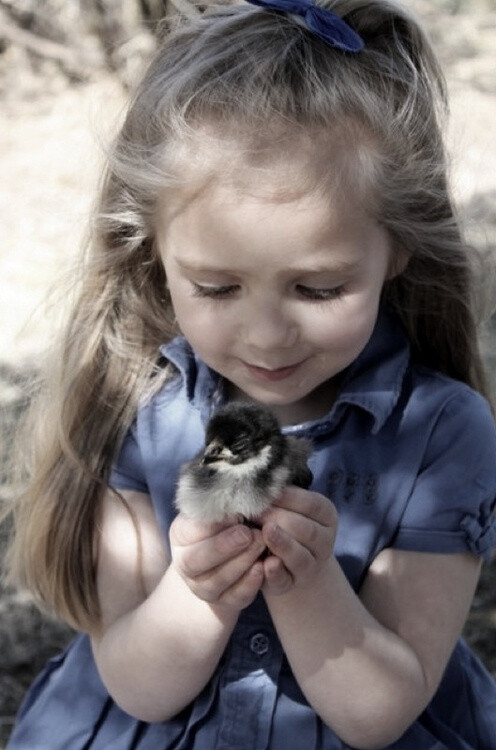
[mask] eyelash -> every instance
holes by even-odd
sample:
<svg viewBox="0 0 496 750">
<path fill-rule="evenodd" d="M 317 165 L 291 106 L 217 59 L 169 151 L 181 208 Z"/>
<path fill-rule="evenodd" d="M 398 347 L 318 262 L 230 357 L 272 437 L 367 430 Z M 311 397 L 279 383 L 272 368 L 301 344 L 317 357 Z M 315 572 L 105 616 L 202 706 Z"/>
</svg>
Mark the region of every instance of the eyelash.
<svg viewBox="0 0 496 750">
<path fill-rule="evenodd" d="M 297 285 L 297 289 L 302 296 L 311 301 L 322 302 L 333 300 L 339 298 L 344 292 L 344 285 L 326 289 L 309 287 L 302 285 Z"/>
<path fill-rule="evenodd" d="M 194 283 L 193 284 L 193 295 L 197 297 L 215 299 L 225 299 L 231 296 L 236 292 L 238 288 L 236 285 L 217 286 L 204 286 Z"/>
<path fill-rule="evenodd" d="M 307 300 L 317 302 L 325 302 L 339 298 L 344 293 L 344 286 L 340 286 L 327 289 L 314 288 L 303 285 L 297 285 L 296 288 L 300 295 Z M 235 294 L 239 288 L 238 285 L 212 286 L 202 286 L 193 282 L 193 295 L 196 297 L 221 300 L 227 299 Z"/>
</svg>

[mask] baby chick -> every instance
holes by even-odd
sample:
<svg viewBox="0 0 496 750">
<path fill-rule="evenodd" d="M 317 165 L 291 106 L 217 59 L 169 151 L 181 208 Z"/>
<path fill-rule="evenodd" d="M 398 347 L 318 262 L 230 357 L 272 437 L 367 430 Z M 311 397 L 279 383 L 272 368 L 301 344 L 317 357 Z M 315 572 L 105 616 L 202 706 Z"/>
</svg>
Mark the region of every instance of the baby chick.
<svg viewBox="0 0 496 750">
<path fill-rule="evenodd" d="M 275 417 L 267 407 L 250 403 L 233 401 L 220 408 L 212 417 L 207 426 L 204 451 L 192 460 L 184 464 L 180 472 L 175 502 L 177 509 L 189 517 L 207 523 L 224 521 L 241 516 L 248 521 L 261 515 L 280 494 L 284 487 L 290 483 L 307 489 L 313 477 L 306 463 L 312 447 L 309 441 L 283 435 Z"/>
</svg>

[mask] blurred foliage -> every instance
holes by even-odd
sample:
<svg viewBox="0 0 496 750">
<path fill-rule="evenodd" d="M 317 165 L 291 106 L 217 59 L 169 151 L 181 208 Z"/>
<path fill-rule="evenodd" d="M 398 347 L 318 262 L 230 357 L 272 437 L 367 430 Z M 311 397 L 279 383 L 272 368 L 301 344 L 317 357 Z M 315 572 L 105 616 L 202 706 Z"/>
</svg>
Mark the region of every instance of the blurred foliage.
<svg viewBox="0 0 496 750">
<path fill-rule="evenodd" d="M 21 49 L 38 63 L 48 61 L 72 80 L 87 80 L 97 71 L 108 69 L 117 73 L 125 85 L 132 82 L 154 45 L 154 39 L 158 32 L 167 29 L 168 22 L 175 14 L 196 15 L 207 4 L 189 0 L 0 0 L 0 55 L 13 45 Z M 443 16 L 447 19 L 461 14 L 496 11 L 496 0 L 412 0 L 408 4 L 426 18 Z M 219 4 L 232 0 L 217 0 Z"/>
<path fill-rule="evenodd" d="M 6 53 L 12 46 L 23 51 L 24 61 L 33 60 L 39 64 L 43 62 L 46 74 L 47 62 L 73 80 L 86 80 L 97 72 L 107 68 L 118 73 L 124 83 L 128 83 L 137 68 L 153 47 L 153 38 L 159 25 L 165 17 L 176 11 L 173 0 L 66 0 L 0 0 L 0 52 Z M 188 4 L 188 0 L 174 0 L 179 4 Z"/>
<path fill-rule="evenodd" d="M 441 12 L 452 15 L 469 12 L 472 13 L 482 11 L 484 12 L 496 10 L 496 0 L 413 0 L 412 5 L 416 6 L 420 6 L 423 12 Z"/>
</svg>

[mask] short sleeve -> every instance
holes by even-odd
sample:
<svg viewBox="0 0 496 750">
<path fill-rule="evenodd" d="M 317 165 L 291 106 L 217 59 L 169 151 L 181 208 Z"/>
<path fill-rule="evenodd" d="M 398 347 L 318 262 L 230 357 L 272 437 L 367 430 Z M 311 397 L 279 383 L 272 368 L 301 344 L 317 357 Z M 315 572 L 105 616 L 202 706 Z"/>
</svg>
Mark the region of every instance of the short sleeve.
<svg viewBox="0 0 496 750">
<path fill-rule="evenodd" d="M 496 493 L 496 430 L 493 416 L 486 401 L 474 391 L 464 388 L 450 398 L 438 417 L 426 449 L 422 466 L 404 512 L 392 546 L 399 549 L 443 553 L 468 551 L 488 559 L 496 542 L 496 520 L 494 516 Z"/>
<path fill-rule="evenodd" d="M 136 427 L 134 424 L 129 430 L 125 438 L 120 451 L 112 466 L 109 478 L 109 485 L 115 489 L 122 490 L 131 490 L 148 493 L 148 488 L 144 472 L 143 462 L 136 435 Z"/>
</svg>

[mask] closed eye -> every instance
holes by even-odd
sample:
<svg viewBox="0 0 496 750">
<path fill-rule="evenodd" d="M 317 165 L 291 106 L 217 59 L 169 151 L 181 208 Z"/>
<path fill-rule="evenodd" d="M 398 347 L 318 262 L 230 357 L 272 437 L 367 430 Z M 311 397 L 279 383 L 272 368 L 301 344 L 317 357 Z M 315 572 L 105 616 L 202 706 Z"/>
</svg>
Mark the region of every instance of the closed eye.
<svg viewBox="0 0 496 750">
<path fill-rule="evenodd" d="M 236 454 L 243 452 L 248 446 L 248 438 L 242 437 L 235 440 L 231 446 L 231 450 Z"/>
<path fill-rule="evenodd" d="M 218 286 L 200 285 L 193 282 L 193 295 L 196 297 L 215 299 L 225 299 L 235 294 L 239 289 L 238 285 L 224 285 Z"/>
<path fill-rule="evenodd" d="M 311 301 L 325 301 L 339 298 L 344 293 L 344 285 L 331 288 L 316 288 L 298 284 L 296 287 L 298 294 Z"/>
<path fill-rule="evenodd" d="M 321 302 L 336 299 L 340 297 L 344 291 L 344 285 L 331 288 L 325 288 L 311 287 L 304 285 L 298 284 L 295 289 L 299 295 L 311 301 Z M 221 285 L 217 286 L 203 285 L 192 282 L 193 288 L 193 295 L 197 297 L 222 300 L 234 296 L 239 290 L 239 285 Z"/>
</svg>

